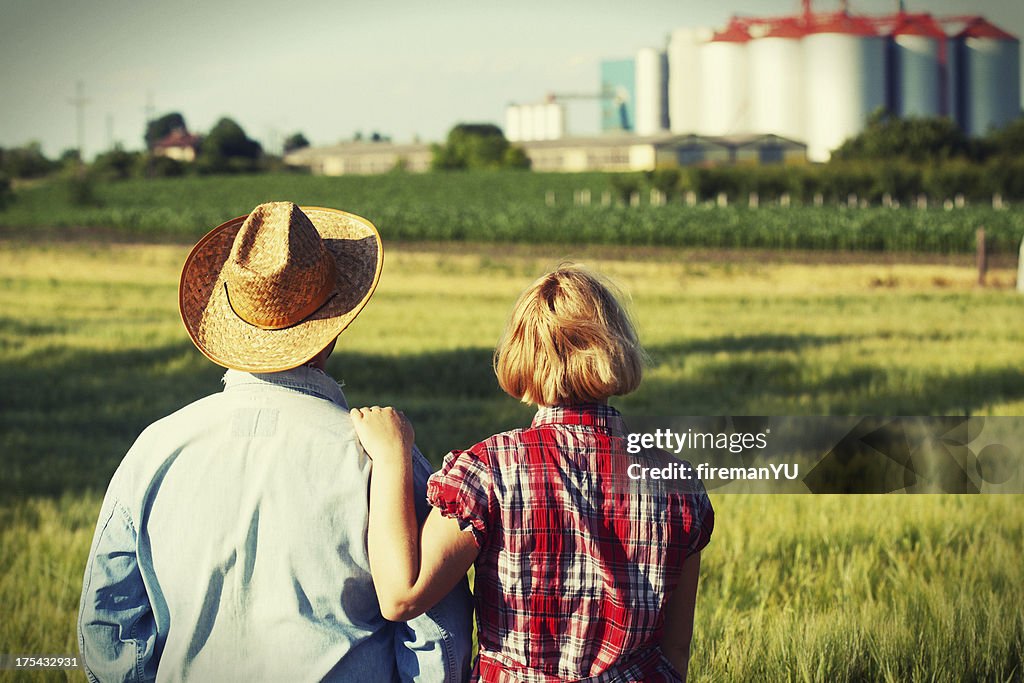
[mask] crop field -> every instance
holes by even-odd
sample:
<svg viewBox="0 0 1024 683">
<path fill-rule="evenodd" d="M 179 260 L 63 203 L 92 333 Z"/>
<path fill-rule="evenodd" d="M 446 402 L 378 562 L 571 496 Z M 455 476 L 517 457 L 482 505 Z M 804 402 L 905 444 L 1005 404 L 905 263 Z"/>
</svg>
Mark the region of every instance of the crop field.
<svg viewBox="0 0 1024 683">
<path fill-rule="evenodd" d="M 1024 212 L 973 205 L 948 211 L 942 208 L 911 209 L 793 206 L 784 208 L 766 200 L 757 210 L 746 207 L 746 198 L 722 209 L 709 203 L 689 207 L 678 196 L 664 206 L 650 205 L 648 192 L 639 193 L 640 206 L 625 206 L 614 190 L 608 174 L 553 174 L 514 172 L 455 172 L 330 178 L 293 174 L 98 182 L 91 188 L 89 201 L 76 204 L 68 181 L 51 181 L 19 189 L 14 202 L 0 212 L 0 231 L 30 227 L 112 230 L 135 239 L 192 241 L 226 218 L 245 214 L 260 202 L 284 198 L 301 204 L 340 207 L 370 217 L 391 239 L 574 244 L 653 245 L 682 247 L 835 250 L 886 252 L 971 253 L 975 248 L 975 230 L 985 226 L 990 253 L 1016 255 L 1024 229 Z M 586 190 L 590 204 L 574 204 L 574 197 Z M 602 206 L 606 193 L 610 206 Z"/>
<path fill-rule="evenodd" d="M 392 243 L 395 216 L 380 220 L 388 252 L 378 293 L 341 340 L 329 367 L 353 405 L 395 403 L 415 420 L 420 447 L 436 464 L 445 452 L 530 420 L 530 410 L 500 393 L 490 368 L 491 352 L 516 293 L 543 272 L 569 256 L 609 274 L 631 295 L 631 309 L 652 361 L 638 392 L 614 403 L 629 415 L 964 415 L 1024 415 L 1023 298 L 1013 291 L 1014 271 L 993 269 L 987 288 L 978 288 L 970 258 L 898 259 L 691 249 L 506 245 Z M 703 559 L 691 672 L 694 681 L 903 681 L 1024 680 L 1024 496 L 804 496 L 712 494 L 718 526 Z M 176 282 L 187 246 L 91 240 L 81 236 L 74 240 L 0 238 L 0 520 L 0 654 L 75 653 L 74 623 L 85 559 L 105 483 L 134 438 L 147 423 L 219 387 L 220 372 L 192 347 L 176 315 Z M 198 198 L 195 213 L 168 232 L 189 237 L 267 197 L 265 186 L 217 205 Z M 328 193 L 332 180 L 322 179 L 323 195 L 279 195 L 376 214 Z M 28 193 L 8 213 L 27 210 Z M 19 680 L 8 670 L 0 680 Z"/>
</svg>

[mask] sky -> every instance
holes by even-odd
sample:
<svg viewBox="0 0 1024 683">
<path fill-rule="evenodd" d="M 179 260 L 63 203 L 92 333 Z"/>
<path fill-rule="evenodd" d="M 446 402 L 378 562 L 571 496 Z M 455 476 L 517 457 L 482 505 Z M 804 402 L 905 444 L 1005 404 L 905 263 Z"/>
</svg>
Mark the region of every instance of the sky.
<svg viewBox="0 0 1024 683">
<path fill-rule="evenodd" d="M 632 57 L 640 47 L 664 47 L 670 30 L 685 26 L 722 27 L 733 14 L 769 16 L 798 12 L 799 0 L 556 0 L 504 2 L 489 0 L 336 0 L 161 2 L 141 0 L 0 0 L 0 147 L 11 147 L 37 139 L 50 157 L 77 146 L 75 90 L 82 83 L 85 149 L 87 158 L 117 142 L 127 149 L 140 149 L 148 110 L 155 116 L 178 110 L 194 132 L 206 131 L 226 115 L 272 150 L 289 134 L 300 131 L 316 146 L 378 131 L 400 142 L 441 140 L 456 122 L 502 122 L 507 103 L 539 101 L 549 92 L 597 92 L 600 60 Z M 1017 36 L 1024 36 L 1024 0 L 906 0 L 908 9 L 942 15 L 980 14 Z M 567 123 L 572 134 L 596 132 L 599 114 L 595 103 L 570 103 Z M 896 0 L 849 0 L 852 11 L 874 14 L 895 10 Z M 815 0 L 815 10 L 837 10 L 838 0 Z"/>
</svg>

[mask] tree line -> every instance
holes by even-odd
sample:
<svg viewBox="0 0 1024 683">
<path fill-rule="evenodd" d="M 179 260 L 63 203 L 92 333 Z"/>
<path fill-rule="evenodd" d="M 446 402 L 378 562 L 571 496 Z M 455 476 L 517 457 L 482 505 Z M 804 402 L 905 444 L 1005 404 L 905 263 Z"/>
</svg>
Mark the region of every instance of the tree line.
<svg viewBox="0 0 1024 683">
<path fill-rule="evenodd" d="M 1024 200 L 1024 117 L 981 138 L 969 138 L 948 118 L 900 119 L 880 111 L 871 117 L 863 132 L 842 143 L 827 164 L 666 167 L 647 172 L 614 175 L 611 184 L 625 201 L 645 187 L 658 190 L 666 201 L 685 194 L 704 200 L 725 196 L 731 201 L 742 201 L 752 193 L 765 200 L 786 198 L 798 202 L 846 202 L 852 197 L 873 203 L 909 203 L 925 197 L 941 201 L 955 197 L 967 201 L 991 200 L 996 195 L 1008 200 Z M 98 155 L 86 171 L 76 149 L 64 151 L 56 161 L 45 157 L 38 142 L 0 151 L 0 207 L 12 198 L 11 179 L 33 179 L 65 171 L 71 178 L 79 203 L 89 203 L 92 181 L 202 174 L 247 173 L 287 169 L 280 158 L 270 155 L 231 118 L 222 118 L 204 135 L 191 134 L 181 113 L 173 112 L 147 122 L 144 151 L 128 151 L 118 147 Z M 438 171 L 509 168 L 528 169 L 531 162 L 522 148 L 509 143 L 500 128 L 491 124 L 457 124 L 442 144 L 432 144 L 432 169 Z M 191 155 L 170 154 L 164 145 L 176 133 L 192 147 Z M 284 142 L 284 153 L 310 145 L 303 133 L 293 133 Z"/>
<path fill-rule="evenodd" d="M 611 182 L 624 202 L 644 188 L 658 190 L 666 200 L 692 193 L 692 197 L 706 201 L 724 195 L 729 202 L 744 201 L 753 193 L 761 200 L 777 200 L 784 197 L 797 202 L 847 203 L 851 198 L 875 204 L 907 204 L 920 201 L 941 201 L 959 199 L 966 201 L 992 201 L 993 197 L 1009 200 L 1024 200 L 1024 116 L 980 138 L 970 138 L 947 118 L 898 118 L 878 111 L 861 133 L 845 141 L 825 164 L 692 166 L 659 168 L 646 173 L 619 174 Z"/>
</svg>

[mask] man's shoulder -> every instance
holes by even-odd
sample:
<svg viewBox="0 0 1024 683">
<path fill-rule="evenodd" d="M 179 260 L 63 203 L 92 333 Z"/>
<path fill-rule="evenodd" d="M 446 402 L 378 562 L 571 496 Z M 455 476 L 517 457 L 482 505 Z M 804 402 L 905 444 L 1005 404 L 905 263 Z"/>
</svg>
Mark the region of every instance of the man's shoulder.
<svg viewBox="0 0 1024 683">
<path fill-rule="evenodd" d="M 131 451 L 164 451 L 177 448 L 198 439 L 214 436 L 239 436 L 253 429 L 252 436 L 265 435 L 268 428 L 279 434 L 288 433 L 290 438 L 301 440 L 339 439 L 343 441 L 356 440 L 348 409 L 333 402 L 295 392 L 263 392 L 257 398 L 222 391 L 202 397 L 151 423 L 139 434 Z"/>
</svg>

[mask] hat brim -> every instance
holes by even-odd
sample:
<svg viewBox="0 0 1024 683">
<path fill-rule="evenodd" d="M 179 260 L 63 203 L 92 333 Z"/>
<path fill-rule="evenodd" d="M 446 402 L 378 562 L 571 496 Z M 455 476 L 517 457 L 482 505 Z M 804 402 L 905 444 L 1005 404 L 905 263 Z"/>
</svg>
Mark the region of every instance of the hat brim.
<svg viewBox="0 0 1024 683">
<path fill-rule="evenodd" d="M 179 284 L 179 310 L 186 329 L 197 348 L 212 361 L 224 367 L 251 372 L 277 372 L 302 365 L 322 350 L 354 320 L 375 291 L 383 265 L 383 251 L 378 231 L 367 219 L 339 210 L 317 207 L 300 207 L 320 234 L 326 247 L 335 259 L 336 293 L 319 309 L 296 325 L 278 330 L 261 329 L 239 318 L 229 304 L 222 274 L 236 236 L 247 215 L 232 219 L 213 229 L 197 243 L 188 256 L 183 267 Z"/>
</svg>

